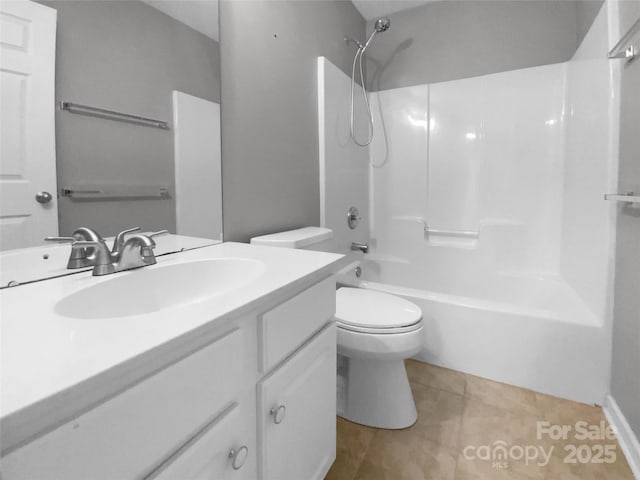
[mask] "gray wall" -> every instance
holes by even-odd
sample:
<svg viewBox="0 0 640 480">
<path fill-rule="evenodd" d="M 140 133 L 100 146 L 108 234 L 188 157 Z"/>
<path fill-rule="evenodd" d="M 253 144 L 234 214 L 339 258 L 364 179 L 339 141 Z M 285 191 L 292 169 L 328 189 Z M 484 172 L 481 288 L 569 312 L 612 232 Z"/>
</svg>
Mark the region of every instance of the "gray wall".
<svg viewBox="0 0 640 480">
<path fill-rule="evenodd" d="M 635 433 L 636 437 L 640 439 L 640 355 L 640 209 L 620 206 L 617 222 L 615 292 L 614 313 L 612 380 L 612 394 Z M 634 61 L 624 66 L 622 76 L 620 142 L 619 191 L 629 191 L 640 192 L 640 93 L 638 89 L 640 82 L 640 62 Z M 637 8 L 630 18 L 631 8 L 623 10 L 623 26 L 628 28 L 640 15 L 640 2 L 636 2 Z"/>
<path fill-rule="evenodd" d="M 624 34 L 635 22 L 640 16 L 640 0 L 620 0 L 618 4 L 619 6 L 619 20 L 621 33 Z"/>
<path fill-rule="evenodd" d="M 220 3 L 222 82 L 222 136 L 224 240 L 246 241 L 254 235 L 309 225 L 317 225 L 319 221 L 319 175 L 316 76 L 317 56 L 325 56 L 345 72 L 350 71 L 354 49 L 343 41 L 345 34 L 360 39 L 364 37 L 365 21 L 350 1 L 234 1 L 224 0 Z"/>
<path fill-rule="evenodd" d="M 317 102 L 316 95 L 316 57 L 323 54 L 349 75 L 355 48 L 343 42 L 345 34 L 361 40 L 365 35 L 365 22 L 350 1 L 238 1 L 222 0 L 220 7 L 221 29 L 222 95 L 223 207 L 225 240 L 247 241 L 253 235 L 319 223 Z M 564 61 L 572 56 L 601 4 L 601 0 L 576 2 L 534 0 L 530 1 L 454 1 L 438 2 L 392 15 L 392 28 L 373 43 L 370 58 L 379 64 L 368 63 L 368 74 L 374 90 L 471 76 Z"/>
<path fill-rule="evenodd" d="M 56 70 L 56 101 L 65 100 L 164 120 L 172 122 L 172 89 L 215 101 L 219 101 L 220 66 L 218 43 L 140 1 L 76 1 L 62 0 L 40 2 L 58 10 Z M 173 132 L 125 123 L 70 114 L 59 110 L 56 115 L 56 129 L 58 190 L 75 182 L 151 185 L 168 185 L 173 193 L 174 181 Z M 175 202 L 173 198 L 164 200 L 102 201 L 81 201 L 59 198 L 60 234 L 70 234 L 78 225 L 92 226 L 106 236 L 127 227 L 139 225 L 145 230 L 167 228 L 175 232 Z"/>
<path fill-rule="evenodd" d="M 368 81 L 373 90 L 378 90 L 464 78 L 517 69 L 566 61 L 574 54 L 602 4 L 602 0 L 558 1 L 528 0 L 514 1 L 488 0 L 484 1 L 443 1 L 431 3 L 390 15 L 391 28 L 376 39 L 367 52 Z M 372 22 L 368 22 L 367 31 L 372 31 Z"/>
</svg>

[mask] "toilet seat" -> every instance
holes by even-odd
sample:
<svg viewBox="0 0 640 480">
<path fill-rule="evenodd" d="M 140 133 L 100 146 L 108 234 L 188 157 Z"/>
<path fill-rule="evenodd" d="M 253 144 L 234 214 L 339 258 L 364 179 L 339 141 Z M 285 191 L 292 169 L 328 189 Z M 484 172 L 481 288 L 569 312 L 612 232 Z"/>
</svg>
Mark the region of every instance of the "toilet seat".
<svg viewBox="0 0 640 480">
<path fill-rule="evenodd" d="M 418 306 L 402 298 L 389 294 L 372 290 L 347 287 L 337 289 L 336 296 L 336 319 L 338 327 L 347 330 L 360 333 L 377 334 L 384 334 L 405 333 L 417 330 L 422 327 L 422 311 Z"/>
<path fill-rule="evenodd" d="M 375 334 L 376 335 L 393 334 L 408 333 L 419 329 L 423 326 L 421 321 L 412 326 L 393 328 L 389 328 L 383 329 L 377 328 L 355 327 L 351 325 L 342 323 L 339 319 L 336 323 L 338 328 L 341 329 L 346 330 L 357 333 Z"/>
</svg>

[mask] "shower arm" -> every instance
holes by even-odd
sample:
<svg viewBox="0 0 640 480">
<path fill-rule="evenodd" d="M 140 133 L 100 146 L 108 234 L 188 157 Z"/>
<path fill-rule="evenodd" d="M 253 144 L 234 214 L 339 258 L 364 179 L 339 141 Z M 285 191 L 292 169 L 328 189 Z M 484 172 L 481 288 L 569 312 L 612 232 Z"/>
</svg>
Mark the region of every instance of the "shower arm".
<svg viewBox="0 0 640 480">
<path fill-rule="evenodd" d="M 345 43 L 350 44 L 348 43 L 353 43 L 359 48 L 357 49 L 362 49 L 363 47 L 363 45 L 358 41 L 348 36 L 345 36 L 344 39 Z"/>
<path fill-rule="evenodd" d="M 347 36 L 344 37 L 344 41 L 348 44 L 353 43 L 357 46 L 359 50 L 366 50 L 368 47 L 373 38 L 378 32 L 377 30 L 374 30 L 366 41 L 364 45 L 362 43 L 355 39 L 351 37 Z"/>
</svg>

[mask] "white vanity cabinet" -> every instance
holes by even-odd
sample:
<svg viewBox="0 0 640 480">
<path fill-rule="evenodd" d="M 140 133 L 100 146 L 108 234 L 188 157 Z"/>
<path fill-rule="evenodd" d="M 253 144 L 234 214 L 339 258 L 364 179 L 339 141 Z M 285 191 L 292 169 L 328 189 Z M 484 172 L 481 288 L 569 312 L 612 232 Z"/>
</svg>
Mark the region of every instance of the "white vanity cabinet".
<svg viewBox="0 0 640 480">
<path fill-rule="evenodd" d="M 333 319 L 335 308 L 335 280 L 331 277 L 306 288 L 290 286 L 278 302 L 277 294 L 263 302 L 264 307 L 232 320 L 220 319 L 198 346 L 193 346 L 168 365 L 153 372 L 69 421 L 10 452 L 2 458 L 2 479 L 7 480 L 257 480 L 308 480 L 323 479 L 335 457 L 336 335 Z"/>
</svg>

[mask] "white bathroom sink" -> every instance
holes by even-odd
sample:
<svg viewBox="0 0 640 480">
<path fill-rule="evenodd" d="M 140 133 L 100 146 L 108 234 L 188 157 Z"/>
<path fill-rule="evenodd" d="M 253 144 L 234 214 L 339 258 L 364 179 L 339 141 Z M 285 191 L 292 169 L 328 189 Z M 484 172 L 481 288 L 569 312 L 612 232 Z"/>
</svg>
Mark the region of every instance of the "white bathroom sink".
<svg viewBox="0 0 640 480">
<path fill-rule="evenodd" d="M 65 297 L 55 304 L 54 310 L 58 314 L 69 318 L 92 319 L 115 318 L 142 315 L 199 301 L 231 291 L 251 282 L 260 276 L 265 270 L 265 264 L 259 260 L 242 258 L 219 258 L 204 260 L 152 266 L 112 275 L 108 280 L 77 291 Z"/>
</svg>

